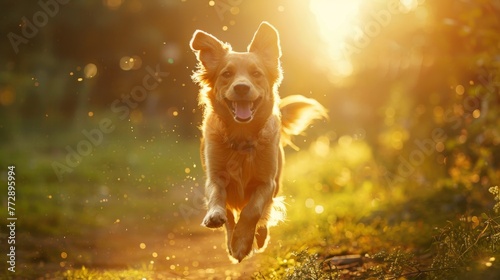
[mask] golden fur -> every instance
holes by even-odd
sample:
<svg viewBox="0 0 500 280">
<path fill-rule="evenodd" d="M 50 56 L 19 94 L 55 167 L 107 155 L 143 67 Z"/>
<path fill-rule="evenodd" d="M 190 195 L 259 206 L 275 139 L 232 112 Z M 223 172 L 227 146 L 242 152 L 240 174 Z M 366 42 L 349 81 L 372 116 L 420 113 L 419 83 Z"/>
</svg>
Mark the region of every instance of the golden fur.
<svg viewBox="0 0 500 280">
<path fill-rule="evenodd" d="M 192 78 L 200 86 L 199 101 L 204 110 L 204 114 L 202 126 L 201 157 L 206 176 L 205 186 L 208 210 L 201 225 L 211 228 L 218 228 L 225 224 L 228 250 L 229 255 L 238 262 L 253 252 L 254 240 L 256 250 L 264 250 L 268 240 L 268 228 L 284 218 L 285 208 L 281 198 L 277 196 L 281 182 L 281 172 L 284 161 L 283 145 L 291 144 L 290 135 L 297 135 L 307 128 L 313 120 L 326 117 L 326 110 L 317 101 L 298 95 L 290 96 L 280 100 L 278 89 L 282 76 L 280 61 L 281 52 L 278 33 L 270 24 L 263 22 L 255 34 L 246 52 L 234 52 L 229 44 L 224 43 L 208 33 L 198 30 L 194 34 L 190 44 L 199 62 Z"/>
</svg>

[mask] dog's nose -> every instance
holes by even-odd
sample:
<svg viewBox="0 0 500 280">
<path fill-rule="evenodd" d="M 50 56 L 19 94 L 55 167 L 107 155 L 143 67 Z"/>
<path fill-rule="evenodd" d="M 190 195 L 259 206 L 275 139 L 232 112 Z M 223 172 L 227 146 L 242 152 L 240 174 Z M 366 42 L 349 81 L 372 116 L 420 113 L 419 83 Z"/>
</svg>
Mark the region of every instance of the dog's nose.
<svg viewBox="0 0 500 280">
<path fill-rule="evenodd" d="M 233 87 L 234 91 L 237 95 L 245 95 L 249 93 L 250 87 L 248 85 L 244 84 L 238 84 Z"/>
</svg>

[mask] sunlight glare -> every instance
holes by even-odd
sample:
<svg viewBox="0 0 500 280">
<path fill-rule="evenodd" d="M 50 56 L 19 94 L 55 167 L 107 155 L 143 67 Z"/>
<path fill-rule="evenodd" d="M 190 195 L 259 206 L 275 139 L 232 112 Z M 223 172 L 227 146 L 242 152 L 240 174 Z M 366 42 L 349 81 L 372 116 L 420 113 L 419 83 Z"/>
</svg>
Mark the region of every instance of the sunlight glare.
<svg viewBox="0 0 500 280">
<path fill-rule="evenodd" d="M 316 20 L 319 28 L 320 35 L 327 46 L 327 54 L 333 62 L 328 64 L 333 75 L 342 77 L 346 77 L 352 74 L 353 70 L 352 64 L 348 57 L 345 55 L 346 43 L 345 41 L 348 35 L 354 33 L 355 23 L 358 13 L 361 0 L 344 1 L 340 0 L 310 0 L 310 11 L 316 16 Z"/>
</svg>

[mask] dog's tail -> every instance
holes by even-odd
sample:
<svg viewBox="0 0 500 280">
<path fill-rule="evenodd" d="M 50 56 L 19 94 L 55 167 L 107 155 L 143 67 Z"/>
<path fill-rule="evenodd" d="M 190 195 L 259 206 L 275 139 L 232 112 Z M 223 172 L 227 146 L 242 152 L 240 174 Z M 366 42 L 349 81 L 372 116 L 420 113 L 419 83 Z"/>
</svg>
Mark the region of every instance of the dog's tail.
<svg viewBox="0 0 500 280">
<path fill-rule="evenodd" d="M 300 134 L 315 120 L 323 119 L 328 119 L 327 110 L 316 100 L 299 95 L 293 95 L 285 97 L 281 100 L 280 105 L 282 128 L 282 141 L 283 145 L 288 145 L 297 150 L 298 148 L 291 140 L 291 136 Z"/>
</svg>

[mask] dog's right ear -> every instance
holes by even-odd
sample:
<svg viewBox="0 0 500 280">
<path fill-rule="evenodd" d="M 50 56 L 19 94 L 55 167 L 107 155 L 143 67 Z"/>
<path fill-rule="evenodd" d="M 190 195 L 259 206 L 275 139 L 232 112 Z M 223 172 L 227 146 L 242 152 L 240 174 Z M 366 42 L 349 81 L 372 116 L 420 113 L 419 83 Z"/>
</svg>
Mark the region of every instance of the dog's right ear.
<svg viewBox="0 0 500 280">
<path fill-rule="evenodd" d="M 221 60 L 227 53 L 230 49 L 229 45 L 222 42 L 210 34 L 200 30 L 197 30 L 193 35 L 193 37 L 190 42 L 190 47 L 195 53 L 199 62 L 204 66 L 207 71 L 211 71 L 216 69 L 219 64 Z"/>
</svg>

